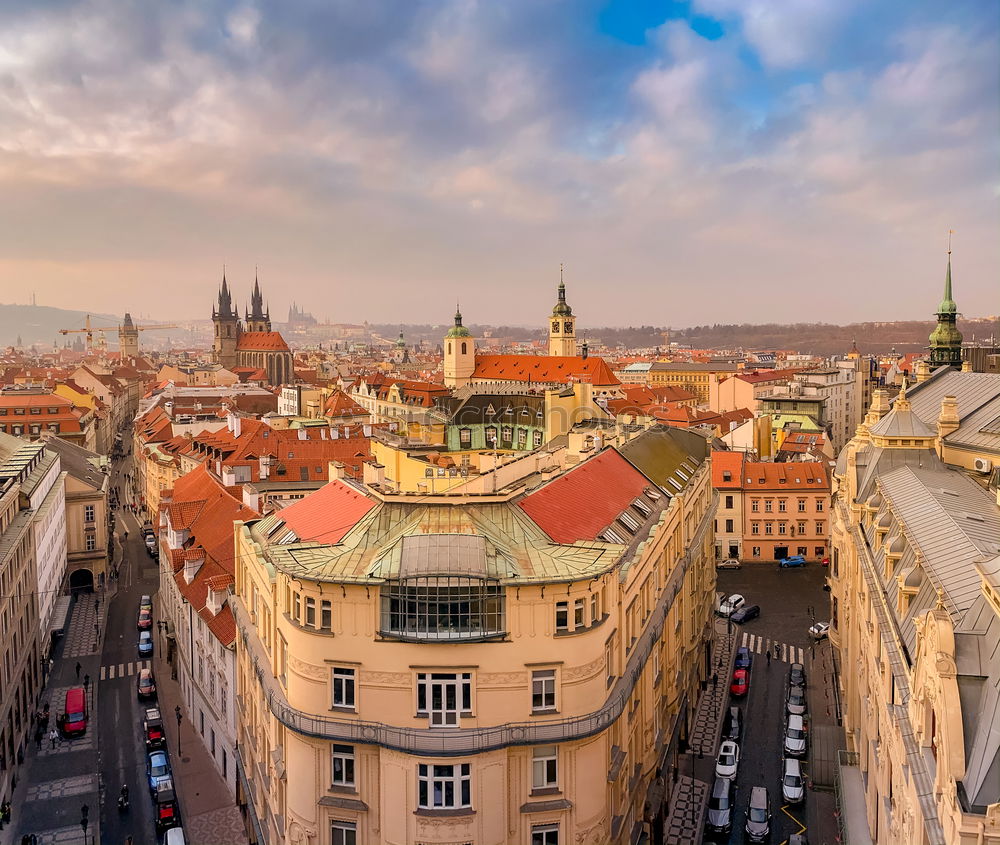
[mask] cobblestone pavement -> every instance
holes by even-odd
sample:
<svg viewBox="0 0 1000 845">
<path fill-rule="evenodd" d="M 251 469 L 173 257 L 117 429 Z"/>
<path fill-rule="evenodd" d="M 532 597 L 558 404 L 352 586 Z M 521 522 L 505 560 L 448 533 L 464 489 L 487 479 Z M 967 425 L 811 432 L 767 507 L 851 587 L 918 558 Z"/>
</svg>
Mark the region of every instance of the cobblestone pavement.
<svg viewBox="0 0 1000 845">
<path fill-rule="evenodd" d="M 183 819 L 186 842 L 204 845 L 245 845 L 247 839 L 244 823 L 239 810 L 233 806 L 205 812 L 194 816 L 188 815 Z"/>
<path fill-rule="evenodd" d="M 98 776 L 89 774 L 58 779 L 32 785 L 27 788 L 26 800 L 30 802 L 38 800 L 47 800 L 53 798 L 60 798 L 92 792 L 96 792 L 98 788 Z"/>
<path fill-rule="evenodd" d="M 707 783 L 682 775 L 675 785 L 670 801 L 672 811 L 667 823 L 664 842 L 668 845 L 690 845 L 700 841 L 702 809 L 707 798 L 709 787 Z"/>
<path fill-rule="evenodd" d="M 73 658 L 97 653 L 99 645 L 94 626 L 98 623 L 101 628 L 104 622 L 103 618 L 105 607 L 105 602 L 101 601 L 100 607 L 95 610 L 95 599 L 89 594 L 83 594 L 72 604 L 72 617 L 69 630 L 66 635 L 66 640 L 63 646 L 63 658 Z"/>
</svg>

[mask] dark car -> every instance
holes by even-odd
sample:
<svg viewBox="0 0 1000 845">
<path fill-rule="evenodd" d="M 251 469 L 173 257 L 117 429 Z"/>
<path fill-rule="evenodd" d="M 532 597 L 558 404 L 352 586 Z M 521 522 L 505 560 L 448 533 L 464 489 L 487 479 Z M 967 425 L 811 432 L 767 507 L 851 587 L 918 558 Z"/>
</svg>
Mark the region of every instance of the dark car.
<svg viewBox="0 0 1000 845">
<path fill-rule="evenodd" d="M 141 631 L 139 637 L 137 647 L 138 653 L 140 657 L 149 657 L 153 652 L 153 641 L 150 631 Z"/>
<path fill-rule="evenodd" d="M 785 558 L 779 561 L 779 568 L 802 567 L 806 565 L 806 559 L 800 555 L 794 555 Z"/>
<path fill-rule="evenodd" d="M 739 742 L 742 734 L 742 714 L 740 708 L 736 706 L 730 706 L 727 712 L 723 729 L 722 738 Z"/>
<path fill-rule="evenodd" d="M 757 605 L 749 605 L 741 608 L 731 615 L 731 620 L 736 623 L 743 623 L 760 616 L 760 607 Z"/>
<path fill-rule="evenodd" d="M 737 650 L 734 667 L 738 669 L 747 669 L 751 668 L 752 662 L 752 657 L 748 648 L 740 646 Z"/>
<path fill-rule="evenodd" d="M 745 831 L 749 842 L 761 843 L 766 841 L 770 834 L 771 811 L 768 793 L 766 787 L 757 786 L 752 788 L 750 797 L 747 806 Z"/>
<path fill-rule="evenodd" d="M 146 770 L 149 788 L 155 794 L 158 785 L 166 780 L 170 780 L 171 774 L 169 762 L 167 754 L 165 750 L 156 750 L 147 754 L 146 765 Z"/>
<path fill-rule="evenodd" d="M 806 677 L 803 664 L 799 663 L 792 663 L 791 666 L 789 676 L 789 684 L 792 686 L 797 686 L 806 687 Z"/>
<path fill-rule="evenodd" d="M 144 609 L 139 611 L 137 618 L 137 630 L 150 630 L 153 623 L 152 615 L 151 611 Z"/>
<path fill-rule="evenodd" d="M 164 727 L 161 715 L 158 708 L 147 708 L 143 722 L 143 729 L 145 744 L 148 750 L 153 750 L 163 748 L 166 743 Z"/>
<path fill-rule="evenodd" d="M 137 681 L 137 695 L 140 700 L 149 700 L 156 697 L 156 686 L 152 670 L 145 668 L 140 670 Z"/>
<path fill-rule="evenodd" d="M 733 674 L 730 692 L 735 697 L 742 697 L 746 695 L 748 691 L 749 681 L 749 675 L 746 669 L 736 669 Z"/>
<path fill-rule="evenodd" d="M 168 776 L 165 780 L 161 781 L 154 792 L 155 816 L 155 822 L 158 833 L 180 824 L 179 813 L 172 779 Z"/>
<path fill-rule="evenodd" d="M 735 798 L 735 779 L 721 778 L 717 777 L 714 782 L 711 794 L 709 798 L 705 828 L 709 834 L 728 834 L 732 831 L 733 813 Z"/>
</svg>

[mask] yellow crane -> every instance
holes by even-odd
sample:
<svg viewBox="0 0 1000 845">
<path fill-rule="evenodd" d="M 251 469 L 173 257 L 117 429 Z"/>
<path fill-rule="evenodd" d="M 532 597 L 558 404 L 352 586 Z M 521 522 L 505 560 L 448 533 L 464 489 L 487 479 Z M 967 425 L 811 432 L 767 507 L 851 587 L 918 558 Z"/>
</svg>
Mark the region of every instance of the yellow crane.
<svg viewBox="0 0 1000 845">
<path fill-rule="evenodd" d="M 93 352 L 93 332 L 100 332 L 100 337 L 98 345 L 101 350 L 106 349 L 105 331 L 121 331 L 121 326 L 100 327 L 91 325 L 90 315 L 86 314 L 85 327 L 74 329 L 60 329 L 59 334 L 66 335 L 73 333 L 86 333 L 86 350 L 89 355 Z M 137 331 L 155 330 L 164 329 L 179 328 L 179 326 L 171 324 L 159 324 L 147 326 L 132 326 Z"/>
</svg>

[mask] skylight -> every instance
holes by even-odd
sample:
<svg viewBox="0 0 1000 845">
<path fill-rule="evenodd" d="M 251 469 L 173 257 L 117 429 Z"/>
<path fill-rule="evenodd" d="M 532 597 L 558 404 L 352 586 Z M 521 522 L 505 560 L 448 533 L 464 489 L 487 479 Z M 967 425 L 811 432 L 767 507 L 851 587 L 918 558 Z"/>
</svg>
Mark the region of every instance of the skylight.
<svg viewBox="0 0 1000 845">
<path fill-rule="evenodd" d="M 621 514 L 618 518 L 618 520 L 631 534 L 635 534 L 642 525 L 633 516 L 626 511 Z"/>
</svg>

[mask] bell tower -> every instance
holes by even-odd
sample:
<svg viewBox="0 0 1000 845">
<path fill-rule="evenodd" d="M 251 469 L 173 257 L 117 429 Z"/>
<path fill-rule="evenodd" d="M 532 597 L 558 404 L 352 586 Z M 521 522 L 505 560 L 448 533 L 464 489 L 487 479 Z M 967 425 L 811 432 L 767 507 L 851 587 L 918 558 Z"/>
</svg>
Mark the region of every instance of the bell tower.
<svg viewBox="0 0 1000 845">
<path fill-rule="evenodd" d="M 222 283 L 218 296 L 217 304 L 213 311 L 212 317 L 214 326 L 213 355 L 213 360 L 228 369 L 236 366 L 238 357 L 237 350 L 241 328 L 239 317 L 232 304 L 231 294 L 229 290 L 224 270 Z"/>
<path fill-rule="evenodd" d="M 563 279 L 563 266 L 560 264 L 560 278 L 557 302 L 552 311 L 549 327 L 549 338 L 548 351 L 550 356 L 567 357 L 577 355 L 575 321 L 572 311 L 566 300 L 565 285 Z"/>
<path fill-rule="evenodd" d="M 929 338 L 930 364 L 934 370 L 943 366 L 959 369 L 962 365 L 962 348 L 963 336 L 957 328 L 957 306 L 952 295 L 951 260 L 951 247 L 949 234 L 948 258 L 943 299 L 936 310 L 937 324 Z"/>
<path fill-rule="evenodd" d="M 123 323 L 119 327 L 119 343 L 120 357 L 123 362 L 128 358 L 136 358 L 139 354 L 139 333 L 133 322 L 129 312 L 125 312 Z"/>
<path fill-rule="evenodd" d="M 443 368 L 444 384 L 449 387 L 461 387 L 468 384 L 475 370 L 475 341 L 469 329 L 462 324 L 462 315 L 457 305 L 453 326 L 446 334 L 443 342 L 444 350 Z"/>
<path fill-rule="evenodd" d="M 246 330 L 249 332 L 271 332 L 271 323 L 269 313 L 269 308 L 265 309 L 256 273 L 255 274 L 255 282 L 253 291 L 251 297 L 251 305 L 250 309 L 246 314 Z"/>
</svg>

